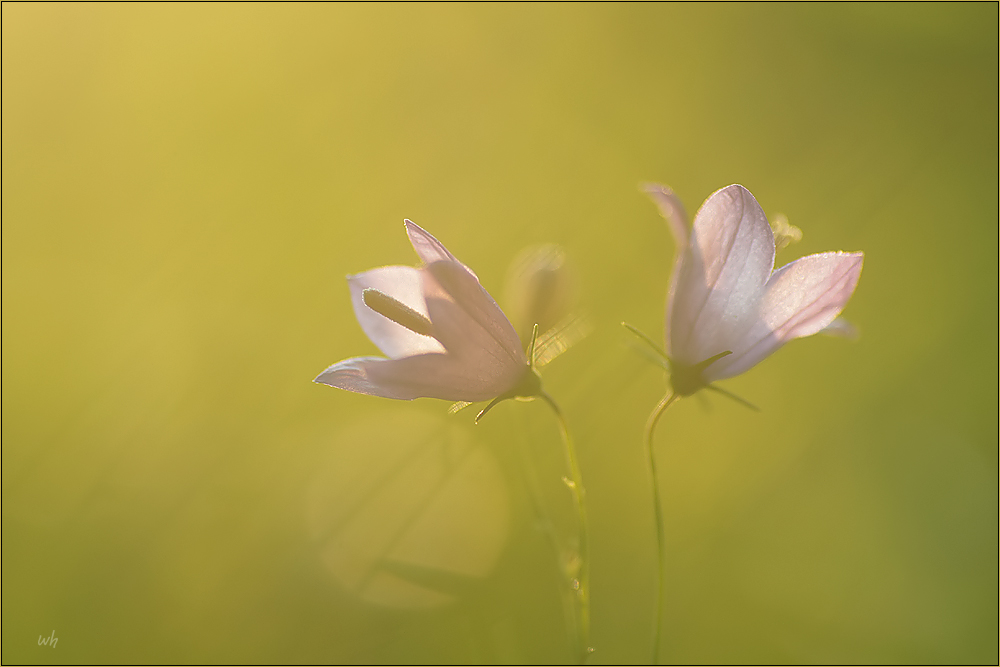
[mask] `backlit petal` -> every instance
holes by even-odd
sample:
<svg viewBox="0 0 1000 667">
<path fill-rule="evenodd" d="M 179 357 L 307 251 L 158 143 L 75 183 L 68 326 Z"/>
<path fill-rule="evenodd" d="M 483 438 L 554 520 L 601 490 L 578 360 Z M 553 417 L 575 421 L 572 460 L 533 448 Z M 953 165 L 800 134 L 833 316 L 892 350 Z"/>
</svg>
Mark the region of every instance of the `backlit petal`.
<svg viewBox="0 0 1000 667">
<path fill-rule="evenodd" d="M 313 380 L 314 382 L 357 393 L 388 398 L 409 400 L 416 397 L 409 391 L 400 391 L 398 387 L 384 386 L 379 383 L 373 382 L 369 375 L 369 370 L 392 360 L 379 357 L 356 357 L 341 361 L 331 366 Z"/>
<path fill-rule="evenodd" d="M 443 260 L 459 261 L 449 250 L 434 237 L 415 223 L 407 219 L 404 223 L 408 236 L 415 251 L 422 261 L 427 264 Z"/>
<path fill-rule="evenodd" d="M 368 337 L 386 355 L 393 358 L 429 352 L 444 352 L 442 344 L 433 338 L 415 333 L 369 308 L 363 301 L 363 291 L 368 288 L 375 289 L 395 299 L 425 317 L 429 315 L 423 294 L 420 270 L 412 267 L 396 266 L 386 266 L 348 277 L 353 309 L 360 325 Z"/>
<path fill-rule="evenodd" d="M 489 400 L 511 387 L 498 390 L 495 377 L 477 372 L 459 359 L 448 354 L 421 354 L 399 359 L 389 359 L 374 357 L 361 357 L 349 359 L 333 365 L 316 378 L 315 382 L 358 393 L 395 399 L 410 400 L 421 397 L 429 397 L 452 401 L 464 400 L 472 402 Z"/>
<path fill-rule="evenodd" d="M 493 378 L 494 387 L 499 390 L 494 395 L 507 391 L 520 379 L 527 362 L 517 334 L 496 303 L 476 279 L 455 262 L 441 261 L 424 267 L 424 292 L 429 312 L 438 338 L 451 355 L 469 368 L 473 375 L 483 378 Z"/>
<path fill-rule="evenodd" d="M 467 266 L 462 263 L 439 241 L 432 235 L 415 223 L 407 219 L 404 223 L 408 236 L 415 251 L 425 265 L 438 261 L 449 260 L 457 263 L 478 280 L 475 273 Z"/>
<path fill-rule="evenodd" d="M 863 253 L 830 252 L 807 256 L 790 263 L 774 272 L 768 283 L 761 307 L 759 320 L 732 349 L 733 354 L 720 360 L 708 368 L 703 375 L 707 382 L 737 375 L 749 369 L 790 340 L 815 334 L 829 325 L 842 311 L 856 288 L 863 265 Z"/>
<path fill-rule="evenodd" d="M 696 215 L 687 249 L 681 256 L 668 299 L 666 328 L 668 353 L 680 364 L 693 365 L 725 350 L 732 350 L 756 321 L 767 281 L 773 267 L 775 249 L 772 231 L 762 210 L 750 192 L 740 185 L 732 185 L 718 191 L 708 198 Z"/>
</svg>

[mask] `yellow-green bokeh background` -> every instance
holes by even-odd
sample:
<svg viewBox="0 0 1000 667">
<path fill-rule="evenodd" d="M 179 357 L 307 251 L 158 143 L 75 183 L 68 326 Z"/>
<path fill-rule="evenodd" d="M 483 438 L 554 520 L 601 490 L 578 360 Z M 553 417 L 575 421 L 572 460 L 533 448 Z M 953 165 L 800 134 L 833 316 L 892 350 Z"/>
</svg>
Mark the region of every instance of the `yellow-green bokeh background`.
<svg viewBox="0 0 1000 667">
<path fill-rule="evenodd" d="M 672 185 L 693 211 L 711 191 L 735 181 L 748 186 L 769 214 L 784 213 L 806 236 L 778 259 L 833 249 L 866 251 L 865 274 L 845 314 L 863 333 L 858 343 L 821 337 L 795 342 L 727 387 L 763 407 L 757 414 L 717 397 L 682 402 L 665 416 L 659 434 L 669 552 L 663 660 L 678 662 L 996 662 L 998 658 L 997 419 L 998 89 L 997 5 L 3 5 L 2 396 L 3 662 L 550 662 L 570 659 L 552 554 L 533 517 L 521 446 L 560 539 L 574 535 L 557 433 L 543 404 L 504 403 L 476 428 L 468 411 L 445 420 L 441 401 L 399 403 L 335 391 L 309 381 L 341 358 L 376 352 L 352 317 L 344 275 L 384 264 L 415 264 L 400 222 L 408 216 L 431 231 L 475 271 L 500 301 L 507 264 L 528 243 L 559 242 L 575 268 L 593 334 L 544 370 L 547 387 L 563 404 L 578 440 L 591 513 L 594 661 L 648 662 L 655 554 L 649 484 L 639 439 L 643 421 L 665 387 L 662 374 L 631 349 L 621 319 L 659 337 L 672 248 L 666 228 L 636 185 L 648 179 Z M 400 444 L 429 429 L 482 464 L 416 539 L 467 576 L 445 603 L 416 609 L 394 588 L 379 600 L 357 594 L 325 556 L 322 523 L 341 510 L 355 480 L 396 457 Z M 355 528 L 376 534 L 386 516 L 401 517 L 413 488 L 398 479 L 375 490 L 384 506 Z M 36 644 L 54 631 L 56 648 Z"/>
</svg>

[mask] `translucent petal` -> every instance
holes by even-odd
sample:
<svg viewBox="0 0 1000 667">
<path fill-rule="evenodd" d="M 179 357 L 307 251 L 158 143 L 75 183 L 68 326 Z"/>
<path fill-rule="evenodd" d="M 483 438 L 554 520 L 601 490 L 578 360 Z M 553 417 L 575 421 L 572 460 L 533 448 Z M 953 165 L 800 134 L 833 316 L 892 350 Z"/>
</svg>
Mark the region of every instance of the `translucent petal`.
<svg viewBox="0 0 1000 667">
<path fill-rule="evenodd" d="M 373 368 L 392 360 L 379 357 L 356 357 L 341 361 L 329 367 L 325 371 L 315 378 L 314 382 L 357 393 L 382 397 L 408 400 L 416 397 L 410 391 L 402 390 L 397 387 L 385 386 L 372 380 L 369 376 L 369 371 Z"/>
<path fill-rule="evenodd" d="M 452 401 L 466 401 L 473 402 L 489 400 L 506 391 L 516 384 L 516 380 L 509 382 L 509 386 L 498 389 L 497 377 L 470 366 L 452 354 L 431 354 L 416 355 L 398 359 L 389 359 L 374 357 L 361 357 L 348 359 L 331 366 L 313 381 L 357 393 L 396 399 L 409 400 L 420 397 L 429 397 Z"/>
<path fill-rule="evenodd" d="M 460 264 L 443 260 L 424 267 L 424 290 L 430 315 L 438 338 L 451 356 L 455 357 L 473 375 L 491 383 L 495 390 L 493 396 L 501 394 L 512 388 L 521 377 L 527 364 L 520 340 L 510 323 L 492 298 L 473 276 L 466 272 Z M 481 400 L 463 397 L 459 400 Z"/>
<path fill-rule="evenodd" d="M 478 280 L 478 278 L 472 269 L 462 263 L 439 241 L 432 235 L 407 218 L 404 222 L 408 236 L 416 253 L 425 264 L 430 264 L 437 261 L 449 260 L 459 264 L 470 274 Z"/>
<path fill-rule="evenodd" d="M 415 251 L 422 261 L 427 264 L 443 260 L 459 261 L 449 250 L 434 237 L 415 223 L 407 219 L 404 223 L 408 236 Z"/>
<path fill-rule="evenodd" d="M 768 282 L 758 321 L 732 349 L 733 353 L 710 366 L 703 374 L 707 382 L 740 374 L 758 363 L 788 341 L 817 333 L 833 322 L 847 304 L 857 285 L 863 265 L 863 253 L 828 252 L 804 257 L 775 271 Z"/>
<path fill-rule="evenodd" d="M 695 217 L 688 247 L 679 257 L 668 300 L 666 329 L 668 354 L 678 363 L 692 365 L 725 350 L 732 350 L 757 320 L 766 284 L 773 267 L 775 249 L 772 231 L 762 210 L 749 191 L 739 185 L 732 185 L 718 191 L 708 198 Z"/>
<path fill-rule="evenodd" d="M 389 266 L 375 269 L 348 277 L 353 307 L 357 320 L 368 337 L 383 353 L 392 358 L 430 352 L 444 352 L 444 346 L 434 338 L 416 333 L 374 311 L 363 302 L 364 289 L 375 289 L 390 296 L 423 316 L 428 317 L 427 305 L 422 292 L 422 284 L 419 269 L 401 266 Z"/>
</svg>

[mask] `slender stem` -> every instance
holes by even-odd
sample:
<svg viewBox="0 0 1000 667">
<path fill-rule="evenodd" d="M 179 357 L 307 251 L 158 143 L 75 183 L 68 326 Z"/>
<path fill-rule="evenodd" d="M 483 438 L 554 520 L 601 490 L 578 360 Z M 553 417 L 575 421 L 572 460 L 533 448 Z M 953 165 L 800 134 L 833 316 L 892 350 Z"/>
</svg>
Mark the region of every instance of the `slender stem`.
<svg viewBox="0 0 1000 667">
<path fill-rule="evenodd" d="M 539 396 L 549 404 L 556 416 L 564 443 L 571 480 L 570 487 L 577 507 L 579 538 L 578 542 L 579 572 L 574 582 L 579 606 L 579 664 L 584 664 L 591 651 L 589 644 L 590 614 L 589 601 L 589 564 L 588 541 L 588 524 L 584 499 L 585 493 L 575 448 L 569 432 L 565 417 L 558 405 L 549 394 L 542 392 Z"/>
<path fill-rule="evenodd" d="M 647 421 L 644 432 L 644 441 L 648 457 L 652 482 L 654 513 L 656 528 L 658 556 L 657 587 L 657 599 L 653 630 L 652 663 L 658 664 L 664 600 L 664 585 L 666 569 L 666 559 L 664 529 L 653 444 L 653 433 L 656 425 L 661 415 L 679 396 L 671 391 L 662 398 L 650 415 Z"/>
<path fill-rule="evenodd" d="M 578 641 L 576 636 L 578 631 L 575 619 L 576 614 L 575 593 L 570 584 L 570 577 L 565 566 L 564 553 L 560 545 L 558 537 L 551 521 L 545 513 L 538 479 L 531 462 L 526 439 L 524 435 L 524 412 L 518 411 L 522 423 L 521 436 L 518 448 L 528 489 L 528 493 L 537 524 L 548 540 L 554 556 L 553 564 L 559 576 L 560 588 L 566 626 L 568 636 L 573 637 L 574 644 Z"/>
</svg>

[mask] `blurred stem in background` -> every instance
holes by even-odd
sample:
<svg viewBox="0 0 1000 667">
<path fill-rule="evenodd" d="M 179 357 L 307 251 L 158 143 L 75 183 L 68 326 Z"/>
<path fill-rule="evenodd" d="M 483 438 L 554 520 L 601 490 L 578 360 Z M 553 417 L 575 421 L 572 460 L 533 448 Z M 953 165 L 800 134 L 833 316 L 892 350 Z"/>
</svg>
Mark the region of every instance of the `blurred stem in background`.
<svg viewBox="0 0 1000 667">
<path fill-rule="evenodd" d="M 656 530 L 658 555 L 657 584 L 657 596 L 653 630 L 652 663 L 658 664 L 664 600 L 664 586 L 666 570 L 664 535 L 664 529 L 655 458 L 653 447 L 653 433 L 660 417 L 666 409 L 678 399 L 679 395 L 670 390 L 660 401 L 649 416 L 644 431 L 644 441 L 648 458 L 652 484 L 654 515 Z"/>
<path fill-rule="evenodd" d="M 565 448 L 571 479 L 565 481 L 573 494 L 578 516 L 578 573 L 569 577 L 579 605 L 578 614 L 579 631 L 578 632 L 579 662 L 583 665 L 593 649 L 589 646 L 589 628 L 590 624 L 589 591 L 588 525 L 584 497 L 585 493 L 575 448 L 563 413 L 553 398 L 543 390 L 539 395 L 552 409 L 557 419 Z"/>
<path fill-rule="evenodd" d="M 563 608 L 567 634 L 572 646 L 577 646 L 579 642 L 576 618 L 576 593 L 572 586 L 573 576 L 568 567 L 567 553 L 561 546 L 553 524 L 545 511 L 539 480 L 529 453 L 529 444 L 525 436 L 526 425 L 524 419 L 524 412 L 519 412 L 522 416 L 521 425 L 521 438 L 519 438 L 519 451 L 522 469 L 534 515 L 537 529 L 543 532 L 555 557 L 554 563 L 560 579 L 560 596 Z"/>
</svg>

